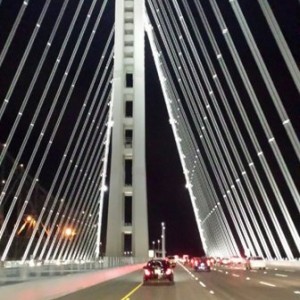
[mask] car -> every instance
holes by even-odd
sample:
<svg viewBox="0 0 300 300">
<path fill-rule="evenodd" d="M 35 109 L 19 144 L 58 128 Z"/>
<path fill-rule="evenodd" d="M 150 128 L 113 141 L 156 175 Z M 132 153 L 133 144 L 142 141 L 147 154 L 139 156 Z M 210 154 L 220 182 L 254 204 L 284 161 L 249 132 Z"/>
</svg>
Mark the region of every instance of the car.
<svg viewBox="0 0 300 300">
<path fill-rule="evenodd" d="M 170 263 L 171 267 L 175 268 L 176 266 L 176 260 L 175 256 L 167 256 L 167 261 Z"/>
<path fill-rule="evenodd" d="M 174 284 L 174 274 L 173 269 L 170 264 L 166 259 L 154 259 L 147 262 L 146 266 L 143 267 L 144 270 L 143 281 L 145 285 L 148 282 L 158 282 L 163 281 L 167 282 L 171 284 Z"/>
<path fill-rule="evenodd" d="M 244 265 L 246 262 L 245 258 L 244 258 L 240 256 L 232 256 L 230 260 L 231 260 L 231 264 L 234 265 Z"/>
<path fill-rule="evenodd" d="M 210 261 L 209 259 L 205 257 L 200 257 L 202 258 L 195 258 L 194 261 L 194 266 L 193 264 L 194 271 L 199 272 L 204 271 L 209 272 L 210 270 Z"/>
<path fill-rule="evenodd" d="M 264 258 L 260 256 L 255 256 L 253 257 L 249 257 L 247 260 L 246 265 L 246 269 L 266 269 L 266 262 Z"/>
<path fill-rule="evenodd" d="M 182 263 L 185 265 L 189 263 L 190 259 L 189 260 L 189 255 L 186 254 L 182 256 Z"/>
<path fill-rule="evenodd" d="M 229 258 L 225 257 L 223 257 L 220 262 L 221 265 L 224 266 L 228 266 L 231 262 L 231 260 Z"/>
</svg>

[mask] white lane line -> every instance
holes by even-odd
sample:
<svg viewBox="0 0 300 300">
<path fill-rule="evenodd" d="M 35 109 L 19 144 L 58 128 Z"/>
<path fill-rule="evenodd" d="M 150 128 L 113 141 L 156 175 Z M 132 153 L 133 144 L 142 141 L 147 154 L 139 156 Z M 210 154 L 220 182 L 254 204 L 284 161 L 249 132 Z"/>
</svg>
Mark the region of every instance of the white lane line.
<svg viewBox="0 0 300 300">
<path fill-rule="evenodd" d="M 300 291 L 294 291 L 294 294 L 299 294 L 300 296 Z"/>
<path fill-rule="evenodd" d="M 202 287 L 206 287 L 206 285 L 202 282 L 200 281 L 199 283 Z"/>
<path fill-rule="evenodd" d="M 223 270 L 219 270 L 217 271 L 223 273 Z"/>
<path fill-rule="evenodd" d="M 284 272 L 291 273 L 295 273 L 297 271 L 293 270 L 288 270 L 287 269 L 283 270 Z"/>
<path fill-rule="evenodd" d="M 240 277 L 240 275 L 236 274 L 232 274 L 233 277 Z"/>
<path fill-rule="evenodd" d="M 288 277 L 288 275 L 276 273 L 275 276 L 282 277 Z"/>
<path fill-rule="evenodd" d="M 246 277 L 246 280 L 250 280 L 250 277 Z"/>
<path fill-rule="evenodd" d="M 276 285 L 269 283 L 261 281 L 259 283 L 263 285 L 269 286 L 272 287 L 276 287 Z"/>
<path fill-rule="evenodd" d="M 210 290 L 210 294 L 214 294 L 214 291 L 212 290 Z"/>
</svg>

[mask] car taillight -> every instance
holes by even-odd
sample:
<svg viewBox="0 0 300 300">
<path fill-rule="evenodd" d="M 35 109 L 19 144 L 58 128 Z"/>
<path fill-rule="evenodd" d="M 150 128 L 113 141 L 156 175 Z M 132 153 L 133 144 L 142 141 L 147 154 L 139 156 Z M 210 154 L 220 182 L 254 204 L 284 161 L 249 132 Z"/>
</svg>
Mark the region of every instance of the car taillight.
<svg viewBox="0 0 300 300">
<path fill-rule="evenodd" d="M 151 274 L 151 272 L 147 269 L 145 269 L 144 272 L 146 276 L 150 276 Z"/>
<path fill-rule="evenodd" d="M 166 275 L 171 275 L 172 271 L 169 267 L 166 271 Z"/>
</svg>

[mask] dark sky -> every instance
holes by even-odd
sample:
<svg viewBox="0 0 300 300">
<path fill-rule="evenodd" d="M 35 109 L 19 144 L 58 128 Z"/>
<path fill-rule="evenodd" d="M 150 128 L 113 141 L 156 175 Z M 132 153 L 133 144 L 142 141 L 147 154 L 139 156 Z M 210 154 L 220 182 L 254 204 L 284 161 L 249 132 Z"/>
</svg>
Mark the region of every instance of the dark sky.
<svg viewBox="0 0 300 300">
<path fill-rule="evenodd" d="M 159 84 L 157 75 L 152 58 L 147 39 L 146 40 L 146 92 L 147 96 L 146 109 L 147 113 L 146 117 L 147 127 L 146 133 L 147 141 L 147 174 L 149 210 L 150 234 L 150 240 L 156 240 L 160 237 L 162 220 L 166 223 L 166 239 L 167 251 L 171 254 L 179 253 L 182 254 L 187 253 L 200 254 L 202 248 L 192 208 L 187 189 L 185 187 L 185 179 L 176 148 L 174 137 L 169 122 L 166 107 Z"/>
</svg>

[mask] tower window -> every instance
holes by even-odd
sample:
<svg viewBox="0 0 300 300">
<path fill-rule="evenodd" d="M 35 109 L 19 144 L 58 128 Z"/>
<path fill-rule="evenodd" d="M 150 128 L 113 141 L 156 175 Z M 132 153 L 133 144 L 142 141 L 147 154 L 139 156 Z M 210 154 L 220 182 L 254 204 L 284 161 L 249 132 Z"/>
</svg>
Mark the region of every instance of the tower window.
<svg viewBox="0 0 300 300">
<path fill-rule="evenodd" d="M 133 87 L 133 74 L 131 73 L 127 73 L 126 76 L 126 87 Z"/>
<path fill-rule="evenodd" d="M 125 117 L 132 117 L 133 115 L 133 101 L 129 100 L 131 101 L 126 101 L 125 104 Z"/>
<path fill-rule="evenodd" d="M 125 129 L 125 147 L 127 148 L 131 148 L 132 146 L 133 134 L 133 130 L 131 129 Z"/>
<path fill-rule="evenodd" d="M 127 185 L 131 186 L 132 184 L 132 160 L 130 159 L 126 159 L 125 162 L 125 185 Z"/>
<path fill-rule="evenodd" d="M 125 224 L 131 224 L 132 222 L 132 196 L 126 196 L 124 197 L 125 217 L 124 215 Z"/>
</svg>

